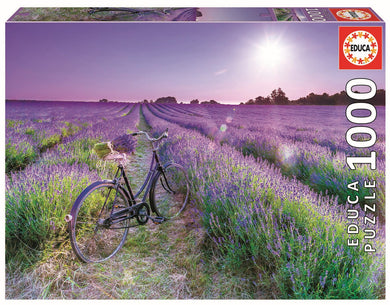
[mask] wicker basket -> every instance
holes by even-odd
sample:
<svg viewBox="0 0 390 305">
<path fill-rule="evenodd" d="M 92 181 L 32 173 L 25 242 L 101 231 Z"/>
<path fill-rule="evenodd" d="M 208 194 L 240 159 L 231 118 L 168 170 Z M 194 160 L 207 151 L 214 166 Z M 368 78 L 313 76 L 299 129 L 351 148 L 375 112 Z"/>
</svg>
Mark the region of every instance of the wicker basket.
<svg viewBox="0 0 390 305">
<path fill-rule="evenodd" d="M 137 142 L 135 138 L 130 135 L 126 134 L 118 137 L 111 141 L 107 142 L 96 143 L 93 149 L 98 157 L 104 160 L 115 161 L 119 162 L 126 159 L 127 157 L 135 152 Z"/>
</svg>

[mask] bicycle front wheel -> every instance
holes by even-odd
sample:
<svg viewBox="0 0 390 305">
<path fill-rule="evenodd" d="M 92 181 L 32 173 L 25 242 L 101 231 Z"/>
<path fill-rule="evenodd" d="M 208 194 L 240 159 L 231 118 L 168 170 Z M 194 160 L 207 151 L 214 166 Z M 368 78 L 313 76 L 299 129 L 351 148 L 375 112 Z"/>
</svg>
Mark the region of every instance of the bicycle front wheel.
<svg viewBox="0 0 390 305">
<path fill-rule="evenodd" d="M 190 192 L 189 181 L 186 172 L 182 166 L 178 164 L 172 163 L 164 166 L 162 171 L 158 172 L 154 179 L 149 195 L 149 197 L 152 209 L 157 215 L 167 219 L 171 219 L 179 215 L 184 209 L 188 201 Z"/>
<path fill-rule="evenodd" d="M 121 187 L 109 182 L 100 181 L 92 184 L 83 191 L 76 200 L 72 208 L 71 213 L 72 219 L 69 224 L 71 245 L 75 253 L 80 260 L 87 263 L 96 262 L 101 262 L 110 258 L 116 254 L 124 244 L 129 228 L 128 229 L 129 219 L 121 221 L 116 220 L 114 224 L 109 217 L 113 214 L 129 207 L 129 202 L 125 193 Z"/>
</svg>

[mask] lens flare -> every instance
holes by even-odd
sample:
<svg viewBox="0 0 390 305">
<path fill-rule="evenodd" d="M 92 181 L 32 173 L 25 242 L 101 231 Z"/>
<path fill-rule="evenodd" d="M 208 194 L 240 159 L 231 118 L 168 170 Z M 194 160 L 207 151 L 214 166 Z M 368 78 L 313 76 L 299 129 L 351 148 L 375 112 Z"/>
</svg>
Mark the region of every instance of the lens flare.
<svg viewBox="0 0 390 305">
<path fill-rule="evenodd" d="M 285 164 L 293 165 L 295 162 L 295 153 L 294 149 L 286 145 L 283 145 L 279 150 L 280 157 L 280 161 L 281 161 Z"/>
</svg>

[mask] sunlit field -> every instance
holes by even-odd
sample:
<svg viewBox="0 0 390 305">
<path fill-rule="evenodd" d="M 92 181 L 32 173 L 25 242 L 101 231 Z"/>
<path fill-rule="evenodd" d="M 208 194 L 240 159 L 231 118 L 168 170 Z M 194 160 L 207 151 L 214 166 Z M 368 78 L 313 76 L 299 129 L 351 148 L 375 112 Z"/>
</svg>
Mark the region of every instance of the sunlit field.
<svg viewBox="0 0 390 305">
<path fill-rule="evenodd" d="M 346 156 L 367 155 L 371 150 L 351 148 L 345 140 L 345 132 L 350 126 L 345 117 L 345 106 L 290 106 L 212 105 L 40 102 L 6 101 L 6 266 L 18 264 L 31 269 L 40 257 L 34 254 L 56 251 L 68 242 L 65 218 L 76 198 L 85 187 L 96 180 L 104 179 L 111 169 L 109 164 L 103 164 L 92 151 L 94 144 L 146 127 L 156 136 L 168 128 L 170 135 L 160 148 L 161 158 L 181 164 L 186 168 L 191 184 L 191 204 L 200 214 L 200 224 L 205 231 L 207 242 L 198 250 L 218 258 L 221 267 L 243 279 L 251 297 L 262 295 L 273 298 L 323 299 L 384 298 L 385 273 L 384 269 L 385 183 L 385 152 L 384 107 L 377 107 L 378 115 L 373 127 L 377 134 L 377 143 L 369 149 L 377 151 L 377 170 L 372 171 L 362 165 L 352 172 L 345 163 Z M 351 205 L 346 203 L 348 196 L 357 196 L 362 199 L 352 207 L 359 212 L 359 217 L 352 220 L 347 218 Z M 352 222 L 359 227 L 359 234 L 348 234 L 347 226 Z M 358 238 L 359 245 L 355 247 L 347 245 L 350 238 Z M 364 228 L 375 232 L 375 238 L 368 240 Z M 363 187 L 366 181 L 376 181 L 376 188 Z M 371 243 L 376 252 L 365 252 L 366 243 Z M 358 191 L 351 190 L 347 185 L 357 181 Z M 375 204 L 375 211 L 366 210 L 365 205 Z M 375 224 L 366 222 L 364 216 L 375 219 Z M 367 199 L 375 192 L 375 201 Z"/>
</svg>

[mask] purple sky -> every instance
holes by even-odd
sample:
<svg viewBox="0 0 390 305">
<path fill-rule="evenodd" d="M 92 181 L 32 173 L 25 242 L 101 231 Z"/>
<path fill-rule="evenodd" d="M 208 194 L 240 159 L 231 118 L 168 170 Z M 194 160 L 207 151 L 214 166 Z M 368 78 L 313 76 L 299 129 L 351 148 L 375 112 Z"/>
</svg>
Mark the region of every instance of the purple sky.
<svg viewBox="0 0 390 305">
<path fill-rule="evenodd" d="M 6 99 L 71 100 L 97 100 L 101 98 L 123 101 L 137 101 L 171 95 L 184 103 L 196 98 L 200 101 L 214 99 L 221 102 L 245 102 L 260 95 L 268 96 L 274 88 L 281 87 L 290 99 L 295 99 L 306 95 L 311 92 L 332 94 L 343 90 L 348 79 L 359 77 L 370 78 L 377 82 L 378 88 L 384 88 L 384 71 L 368 71 L 338 70 L 338 28 L 336 24 L 292 23 L 229 23 L 200 24 L 186 23 L 33 23 L 7 23 L 6 28 Z"/>
</svg>

